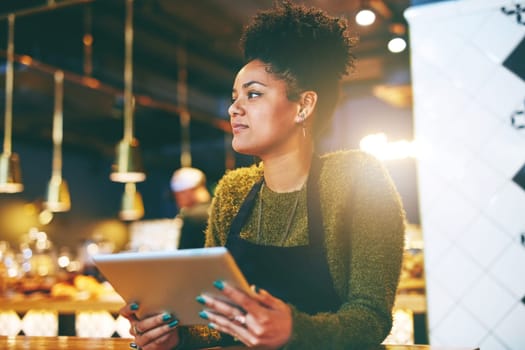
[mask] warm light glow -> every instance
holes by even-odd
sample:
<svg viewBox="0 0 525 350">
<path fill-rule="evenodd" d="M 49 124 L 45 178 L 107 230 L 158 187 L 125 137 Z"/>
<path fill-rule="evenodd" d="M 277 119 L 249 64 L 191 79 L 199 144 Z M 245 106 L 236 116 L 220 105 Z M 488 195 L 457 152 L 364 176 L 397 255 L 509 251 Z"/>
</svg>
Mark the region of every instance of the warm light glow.
<svg viewBox="0 0 525 350">
<path fill-rule="evenodd" d="M 108 219 L 106 220 L 98 221 L 92 230 L 98 236 L 100 236 L 100 240 L 106 242 L 105 248 L 118 251 L 126 248 L 126 246 L 129 240 L 129 235 L 128 226 L 120 220 L 116 219 Z M 114 246 L 110 248 L 108 245 L 110 243 Z"/>
<path fill-rule="evenodd" d="M 388 42 L 388 48 L 390 52 L 395 53 L 399 53 L 405 50 L 405 49 L 407 45 L 406 41 L 402 38 L 400 37 L 395 37 Z"/>
<path fill-rule="evenodd" d="M 95 255 L 99 253 L 99 246 L 95 243 L 89 243 L 86 248 L 87 252 L 89 255 L 90 256 Z"/>
<path fill-rule="evenodd" d="M 376 16 L 374 12 L 369 9 L 362 9 L 356 14 L 355 19 L 357 24 L 363 26 L 367 26 L 372 24 L 375 22 Z"/>
<path fill-rule="evenodd" d="M 388 142 L 387 136 L 383 133 L 379 133 L 366 136 L 360 141 L 360 149 L 375 156 L 379 159 L 384 160 L 389 160 L 400 159 L 417 156 L 417 151 L 415 141 L 400 140 L 395 142 Z"/>
<path fill-rule="evenodd" d="M 414 324 L 413 311 L 408 309 L 395 309 L 393 316 L 393 325 L 390 333 L 386 339 L 385 338 L 385 343 L 394 344 L 414 344 Z"/>
<path fill-rule="evenodd" d="M 23 209 L 26 215 L 31 216 L 35 215 L 37 211 L 34 203 L 27 203 L 23 205 Z"/>
<path fill-rule="evenodd" d="M 144 105 L 148 105 L 152 103 L 153 101 L 153 99 L 151 97 L 147 96 L 138 96 L 137 98 L 137 102 L 140 104 Z"/>
<path fill-rule="evenodd" d="M 104 310 L 105 311 L 84 311 L 75 313 L 75 326 L 76 336 L 81 337 L 101 337 L 110 338 L 115 331 L 117 324 L 113 316 L 109 312 Z"/>
<path fill-rule="evenodd" d="M 65 268 L 70 264 L 70 260 L 69 256 L 65 255 L 63 255 L 58 258 L 58 264 L 61 268 Z"/>
<path fill-rule="evenodd" d="M 93 89 L 98 89 L 96 88 L 100 87 L 100 81 L 94 78 L 90 77 L 82 77 L 82 82 L 87 86 Z"/>
<path fill-rule="evenodd" d="M 41 225 L 45 225 L 49 224 L 52 221 L 53 217 L 53 213 L 49 210 L 45 209 L 43 210 L 42 210 L 38 216 L 38 219 Z"/>
<path fill-rule="evenodd" d="M 32 336 L 58 336 L 58 311 L 54 310 L 28 310 L 25 314 L 22 320 L 21 325 L 21 331 L 23 331 L 25 335 Z"/>
<path fill-rule="evenodd" d="M 22 192 L 24 187 L 23 186 L 22 184 L 14 183 L 9 183 L 7 184 L 0 184 L 0 193 L 17 193 Z"/>
<path fill-rule="evenodd" d="M 31 65 L 33 61 L 32 57 L 25 55 L 24 55 L 19 58 L 20 62 L 21 63 L 27 66 L 29 66 Z"/>
<path fill-rule="evenodd" d="M 83 37 L 83 44 L 87 46 L 91 46 L 93 42 L 93 36 L 90 34 L 85 34 Z"/>
<path fill-rule="evenodd" d="M 146 177 L 144 173 L 142 172 L 115 172 L 110 174 L 110 179 L 115 182 L 128 183 L 133 183 L 140 182 L 144 181 Z"/>
</svg>

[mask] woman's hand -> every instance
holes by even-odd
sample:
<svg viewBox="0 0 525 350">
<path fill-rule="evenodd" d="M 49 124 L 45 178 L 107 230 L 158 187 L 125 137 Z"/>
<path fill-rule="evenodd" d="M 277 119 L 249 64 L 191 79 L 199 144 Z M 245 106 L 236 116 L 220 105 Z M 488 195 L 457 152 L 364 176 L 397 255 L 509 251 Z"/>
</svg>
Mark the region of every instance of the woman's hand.
<svg viewBox="0 0 525 350">
<path fill-rule="evenodd" d="M 290 340 L 292 333 L 292 317 L 291 308 L 281 300 L 274 297 L 264 290 L 256 290 L 254 297 L 221 281 L 216 281 L 215 285 L 235 306 L 207 295 L 201 295 L 196 299 L 206 306 L 206 310 L 200 313 L 201 317 L 210 321 L 209 327 L 231 335 L 248 346 L 263 349 L 277 349 L 283 346 Z"/>
<path fill-rule="evenodd" d="M 137 347 L 144 350 L 166 350 L 171 349 L 180 344 L 179 332 L 177 328 L 178 322 L 171 314 L 166 313 L 149 316 L 139 320 L 136 313 L 139 308 L 138 303 L 131 303 L 124 306 L 118 313 L 129 320 L 131 324 L 130 332 L 135 338 L 134 342 Z"/>
</svg>

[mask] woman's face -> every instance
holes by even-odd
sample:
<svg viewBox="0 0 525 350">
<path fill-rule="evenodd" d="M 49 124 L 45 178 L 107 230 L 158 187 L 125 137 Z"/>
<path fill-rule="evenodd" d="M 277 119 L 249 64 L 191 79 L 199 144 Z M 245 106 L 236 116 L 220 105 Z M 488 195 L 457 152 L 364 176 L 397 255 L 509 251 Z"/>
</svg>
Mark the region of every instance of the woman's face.
<svg viewBox="0 0 525 350">
<path fill-rule="evenodd" d="M 268 65 L 258 60 L 253 60 L 244 66 L 237 74 L 232 91 L 232 103 L 228 110 L 233 133 L 232 145 L 234 150 L 240 153 L 257 156 L 261 158 L 273 154 L 283 154 L 297 146 L 297 137 L 302 135 L 301 126 L 295 122 L 300 109 L 300 103 L 291 101 L 287 98 L 287 87 L 285 81 L 266 71 Z"/>
</svg>

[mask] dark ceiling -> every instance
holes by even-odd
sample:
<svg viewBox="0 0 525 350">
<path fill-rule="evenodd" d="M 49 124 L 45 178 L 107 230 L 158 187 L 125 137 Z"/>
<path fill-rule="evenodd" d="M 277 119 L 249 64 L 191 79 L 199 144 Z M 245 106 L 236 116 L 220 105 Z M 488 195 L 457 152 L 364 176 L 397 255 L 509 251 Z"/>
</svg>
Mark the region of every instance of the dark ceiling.
<svg viewBox="0 0 525 350">
<path fill-rule="evenodd" d="M 2 113 L 5 102 L 5 65 L 7 34 L 7 14 L 15 12 L 15 68 L 13 122 L 13 142 L 50 145 L 53 107 L 53 74 L 58 68 L 65 71 L 64 100 L 64 148 L 75 149 L 111 158 L 116 143 L 123 137 L 122 98 L 124 67 L 124 34 L 125 0 L 31 1 L 3 0 L 0 5 L 0 56 L 2 63 L 0 86 Z M 224 135 L 230 133 L 226 111 L 234 75 L 242 63 L 238 43 L 242 27 L 257 10 L 270 7 L 273 0 L 135 0 L 133 22 L 134 33 L 133 54 L 133 91 L 136 96 L 135 128 L 134 132 L 149 163 L 161 166 L 167 162 L 173 168 L 173 154 L 180 152 L 181 135 L 179 115 L 181 111 L 177 88 L 183 68 L 187 66 L 188 105 L 191 117 L 190 139 L 193 153 L 204 153 L 216 144 L 224 147 Z M 390 36 L 389 26 L 393 21 L 402 20 L 402 12 L 409 6 L 409 0 L 371 0 L 370 3 L 379 14 L 378 21 L 368 29 L 354 28 L 361 41 L 355 52 L 358 60 L 357 72 L 349 80 L 383 84 L 393 69 L 408 65 L 407 53 L 394 55 L 387 52 L 386 43 Z M 304 3 L 322 7 L 332 14 L 353 17 L 361 1 L 335 0 L 309 0 Z M 90 53 L 83 42 L 83 36 L 92 34 L 93 44 Z"/>
</svg>

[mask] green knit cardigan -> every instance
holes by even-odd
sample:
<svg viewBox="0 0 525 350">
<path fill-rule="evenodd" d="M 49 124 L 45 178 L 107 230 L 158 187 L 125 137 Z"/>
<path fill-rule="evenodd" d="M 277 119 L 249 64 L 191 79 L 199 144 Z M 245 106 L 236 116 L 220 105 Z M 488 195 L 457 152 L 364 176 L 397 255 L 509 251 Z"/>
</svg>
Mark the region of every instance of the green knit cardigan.
<svg viewBox="0 0 525 350">
<path fill-rule="evenodd" d="M 404 243 L 405 215 L 399 195 L 386 169 L 377 159 L 365 153 L 353 150 L 335 152 L 321 157 L 320 192 L 328 264 L 335 288 L 343 303 L 337 312 L 312 315 L 301 312 L 291 305 L 293 316 L 293 335 L 285 349 L 357 349 L 381 343 L 388 334 L 392 326 L 392 311 L 401 267 Z M 227 172 L 216 187 L 206 234 L 206 247 L 225 245 L 231 223 L 252 186 L 263 176 L 263 163 Z M 232 339 L 204 326 L 184 327 L 181 332 L 189 348 L 227 343 Z M 308 232 L 296 236 L 295 232 L 284 245 L 293 246 L 304 240 Z M 243 238 L 255 241 L 257 232 L 253 230 L 243 233 Z M 299 212 L 305 212 L 306 200 L 302 198 Z M 274 235 L 282 234 L 282 230 L 276 229 Z M 277 241 L 271 238 L 264 241 Z"/>
</svg>

